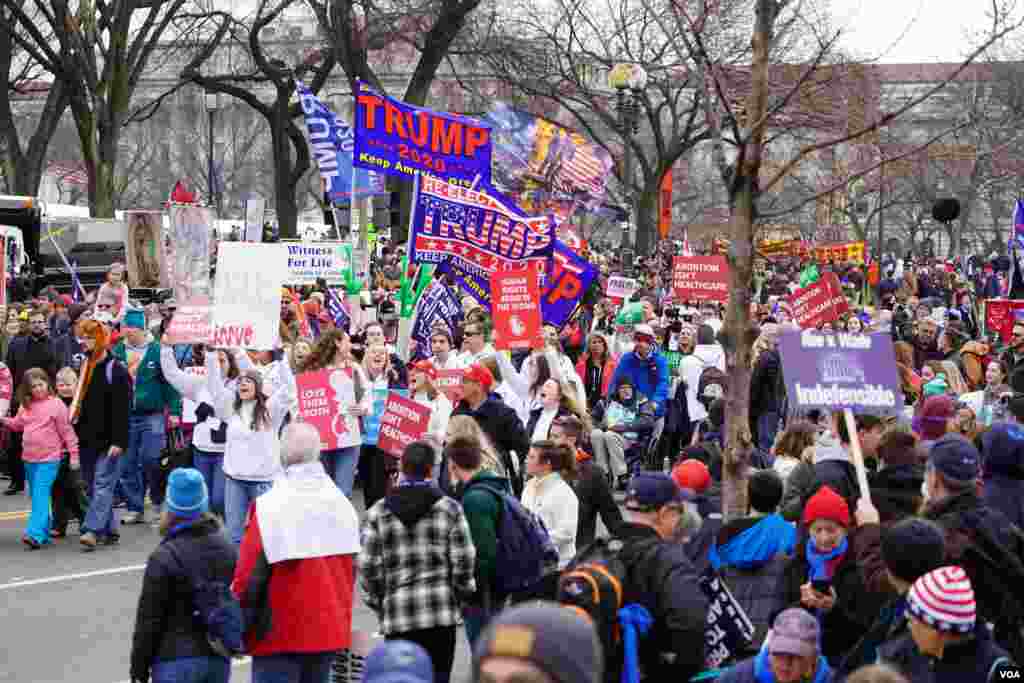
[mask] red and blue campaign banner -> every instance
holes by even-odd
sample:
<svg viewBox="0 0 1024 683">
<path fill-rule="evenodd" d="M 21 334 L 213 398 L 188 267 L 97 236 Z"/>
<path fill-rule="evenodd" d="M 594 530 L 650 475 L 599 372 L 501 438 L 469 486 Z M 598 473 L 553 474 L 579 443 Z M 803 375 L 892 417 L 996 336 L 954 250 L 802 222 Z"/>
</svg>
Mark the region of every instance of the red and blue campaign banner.
<svg viewBox="0 0 1024 683">
<path fill-rule="evenodd" d="M 490 126 L 472 119 L 413 106 L 374 91 L 364 82 L 358 80 L 355 98 L 355 166 L 403 177 L 408 179 L 421 173 L 441 178 L 463 181 L 467 186 L 475 182 L 489 187 L 491 176 L 492 138 Z"/>
<path fill-rule="evenodd" d="M 551 256 L 556 238 L 554 221 L 549 217 L 529 217 L 493 190 L 472 189 L 450 184 L 434 176 L 416 176 L 410 225 L 410 262 L 427 263 L 441 263 L 449 260 L 487 281 L 491 274 L 499 270 L 510 270 L 537 261 L 544 262 Z"/>
<path fill-rule="evenodd" d="M 546 265 L 541 298 L 541 308 L 543 320 L 560 328 L 570 319 L 583 296 L 597 277 L 598 269 L 560 241 L 556 241 L 555 249 L 550 260 Z M 451 262 L 444 262 L 437 269 L 438 274 L 450 273 L 463 291 L 472 296 L 484 307 L 490 310 L 492 306 L 490 284 L 487 278 L 478 276 Z"/>
<path fill-rule="evenodd" d="M 312 153 L 317 162 L 327 195 L 334 204 L 347 204 L 353 195 L 358 198 L 385 193 L 384 176 L 376 172 L 353 168 L 354 133 L 351 127 L 342 119 L 330 111 L 328 107 L 301 82 L 295 81 L 296 93 L 303 111 Z"/>
</svg>

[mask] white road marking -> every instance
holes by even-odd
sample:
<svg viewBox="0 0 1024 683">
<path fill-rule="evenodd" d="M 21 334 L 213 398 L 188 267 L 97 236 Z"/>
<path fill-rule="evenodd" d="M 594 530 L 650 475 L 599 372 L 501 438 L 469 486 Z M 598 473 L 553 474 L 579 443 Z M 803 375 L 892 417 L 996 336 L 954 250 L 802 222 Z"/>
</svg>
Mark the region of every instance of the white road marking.
<svg viewBox="0 0 1024 683">
<path fill-rule="evenodd" d="M 37 579 L 26 580 L 0 584 L 0 591 L 66 581 L 138 571 L 144 570 L 146 565 L 140 564 L 72 574 L 61 575 Z"/>
</svg>

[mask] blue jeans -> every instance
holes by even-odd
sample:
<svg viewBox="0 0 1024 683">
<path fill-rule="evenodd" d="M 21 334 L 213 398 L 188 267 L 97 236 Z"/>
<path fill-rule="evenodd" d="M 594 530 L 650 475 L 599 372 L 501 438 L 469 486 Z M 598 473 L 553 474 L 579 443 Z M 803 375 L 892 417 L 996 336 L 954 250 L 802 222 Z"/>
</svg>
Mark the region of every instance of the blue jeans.
<svg viewBox="0 0 1024 683">
<path fill-rule="evenodd" d="M 41 544 L 50 542 L 49 534 L 51 519 L 50 513 L 51 507 L 51 492 L 60 467 L 60 460 L 48 462 L 25 462 L 24 466 L 31 499 L 31 510 L 25 534 Z"/>
<path fill-rule="evenodd" d="M 253 501 L 272 487 L 273 481 L 254 481 L 235 479 L 225 476 L 225 523 L 227 527 L 229 537 L 235 545 L 240 545 L 244 534 L 249 507 Z"/>
<path fill-rule="evenodd" d="M 82 527 L 83 533 L 90 532 L 98 536 L 118 536 L 117 514 L 113 506 L 113 495 L 115 486 L 120 477 L 123 454 L 112 458 L 105 449 L 102 453 L 86 448 L 80 448 L 80 456 L 82 476 L 90 492 L 90 504 Z"/>
<path fill-rule="evenodd" d="M 360 446 L 323 451 L 321 455 L 321 461 L 326 471 L 346 497 L 351 498 L 354 485 L 355 472 L 359 457 Z"/>
<path fill-rule="evenodd" d="M 141 415 L 129 415 L 129 444 L 123 456 L 121 480 L 128 511 L 138 513 L 144 512 L 145 495 L 148 484 L 155 481 L 162 450 L 165 444 L 165 420 L 163 412 Z M 158 506 L 163 502 L 164 491 L 150 491 L 150 499 Z"/>
<path fill-rule="evenodd" d="M 151 673 L 151 683 L 226 683 L 230 680 L 231 666 L 230 661 L 223 657 L 213 656 L 189 657 L 158 661 L 153 662 Z"/>
<path fill-rule="evenodd" d="M 252 683 L 328 683 L 331 665 L 335 656 L 334 652 L 318 653 L 288 654 L 265 656 L 253 656 L 252 661 Z"/>
<path fill-rule="evenodd" d="M 205 481 L 209 493 L 211 510 L 224 518 L 225 490 L 225 476 L 223 470 L 223 453 L 214 453 L 201 450 L 193 446 L 193 459 L 195 469 L 199 470 Z"/>
</svg>

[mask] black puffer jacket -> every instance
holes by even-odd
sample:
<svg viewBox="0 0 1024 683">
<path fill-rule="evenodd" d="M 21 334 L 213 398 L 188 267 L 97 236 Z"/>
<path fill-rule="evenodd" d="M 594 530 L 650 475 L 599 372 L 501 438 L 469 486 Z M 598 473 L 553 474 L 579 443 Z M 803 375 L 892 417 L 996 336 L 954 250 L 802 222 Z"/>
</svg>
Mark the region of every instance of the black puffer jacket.
<svg viewBox="0 0 1024 683">
<path fill-rule="evenodd" d="M 131 679 L 149 680 L 149 673 L 155 661 L 215 655 L 208 643 L 205 628 L 193 616 L 193 591 L 185 571 L 196 572 L 204 578 L 231 584 L 237 560 L 237 550 L 224 534 L 216 521 L 211 519 L 184 529 L 164 539 L 150 555 L 146 567 L 137 612 L 131 655 Z"/>
<path fill-rule="evenodd" d="M 625 543 L 619 555 L 627 569 L 624 604 L 639 603 L 648 609 L 654 620 L 651 630 L 641 642 L 640 651 L 641 666 L 647 681 L 687 681 L 702 670 L 704 661 L 704 631 L 707 607 L 707 601 L 697 582 L 697 575 L 680 544 L 662 540 L 652 527 L 626 522 L 621 525 L 617 537 Z M 610 670 L 605 680 L 618 682 L 620 672 Z M 676 657 L 670 662 L 662 657 L 662 653 L 672 653 Z"/>
<path fill-rule="evenodd" d="M 916 514 L 921 502 L 921 487 L 924 480 L 925 464 L 900 464 L 902 465 L 887 466 L 869 475 L 869 484 L 872 500 L 879 512 L 881 523 L 888 524 Z"/>
</svg>

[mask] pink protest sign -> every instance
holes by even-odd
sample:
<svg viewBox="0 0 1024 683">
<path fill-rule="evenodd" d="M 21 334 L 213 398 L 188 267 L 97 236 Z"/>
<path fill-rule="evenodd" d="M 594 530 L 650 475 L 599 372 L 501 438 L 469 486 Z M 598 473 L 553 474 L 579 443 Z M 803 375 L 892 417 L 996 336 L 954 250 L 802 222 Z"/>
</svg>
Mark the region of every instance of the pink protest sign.
<svg viewBox="0 0 1024 683">
<path fill-rule="evenodd" d="M 458 369 L 452 370 L 442 370 L 438 371 L 438 377 L 435 383 L 436 388 L 442 393 L 455 405 L 462 400 L 463 393 L 462 384 L 463 370 Z"/>
<path fill-rule="evenodd" d="M 378 448 L 396 457 L 400 457 L 406 446 L 422 437 L 427 429 L 431 413 L 430 409 L 412 400 L 401 396 L 394 392 L 390 392 L 382 415 L 378 443 Z"/>
<path fill-rule="evenodd" d="M 303 373 L 296 377 L 299 405 L 298 412 L 300 420 L 309 424 L 316 428 L 321 438 L 321 450 L 337 449 L 354 432 L 358 433 L 358 426 L 354 417 L 348 414 L 346 408 L 355 404 L 354 384 L 348 372 L 342 369 L 325 369 L 318 371 Z"/>
</svg>

